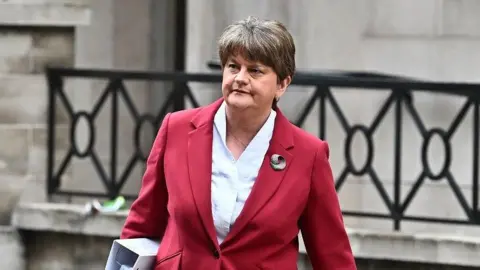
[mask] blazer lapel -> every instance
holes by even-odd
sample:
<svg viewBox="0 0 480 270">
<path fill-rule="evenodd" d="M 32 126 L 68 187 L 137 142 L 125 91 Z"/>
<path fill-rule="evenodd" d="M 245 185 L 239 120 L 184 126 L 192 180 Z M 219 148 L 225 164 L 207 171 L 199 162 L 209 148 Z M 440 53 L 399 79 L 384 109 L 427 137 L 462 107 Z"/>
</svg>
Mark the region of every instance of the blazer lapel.
<svg viewBox="0 0 480 270">
<path fill-rule="evenodd" d="M 292 162 L 294 157 L 288 150 L 293 146 L 293 136 L 291 128 L 292 124 L 288 120 L 278 109 L 277 112 L 277 116 L 275 121 L 275 125 L 271 142 L 263 161 L 256 180 L 251 192 L 245 203 L 244 207 L 225 240 L 220 246 L 224 246 L 236 236 L 261 209 L 269 200 L 274 194 L 280 185 Z M 286 161 L 286 167 L 282 170 L 274 170 L 270 164 L 271 158 L 270 157 L 275 154 L 281 155 Z"/>
<path fill-rule="evenodd" d="M 215 114 L 223 100 L 219 100 L 204 108 L 193 118 L 191 122 L 194 128 L 189 134 L 188 141 L 188 162 L 189 178 L 193 196 L 201 220 L 209 237 L 216 247 L 218 244 L 216 238 L 216 234 L 213 221 L 211 198 L 211 183 L 212 161 L 213 120 Z"/>
</svg>

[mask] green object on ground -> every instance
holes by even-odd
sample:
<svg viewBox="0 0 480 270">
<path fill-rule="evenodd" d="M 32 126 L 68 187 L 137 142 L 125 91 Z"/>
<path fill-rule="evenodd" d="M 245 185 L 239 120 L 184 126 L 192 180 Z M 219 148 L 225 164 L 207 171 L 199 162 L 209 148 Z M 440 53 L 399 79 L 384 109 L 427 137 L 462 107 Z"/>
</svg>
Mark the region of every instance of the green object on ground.
<svg viewBox="0 0 480 270">
<path fill-rule="evenodd" d="M 120 210 L 125 208 L 126 201 L 124 197 L 123 196 L 119 196 L 113 200 L 109 200 L 104 202 L 102 206 L 102 208 L 107 209 L 111 209 Z"/>
</svg>

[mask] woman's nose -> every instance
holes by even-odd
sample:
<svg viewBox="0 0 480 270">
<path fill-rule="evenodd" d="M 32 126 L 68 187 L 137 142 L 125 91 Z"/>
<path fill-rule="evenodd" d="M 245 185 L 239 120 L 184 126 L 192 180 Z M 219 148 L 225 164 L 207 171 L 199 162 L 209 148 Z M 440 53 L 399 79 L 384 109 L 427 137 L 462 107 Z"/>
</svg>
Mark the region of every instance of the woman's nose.
<svg viewBox="0 0 480 270">
<path fill-rule="evenodd" d="M 246 68 L 243 68 L 236 74 L 235 79 L 235 80 L 237 83 L 241 83 L 246 84 L 248 81 L 248 73 Z"/>
</svg>

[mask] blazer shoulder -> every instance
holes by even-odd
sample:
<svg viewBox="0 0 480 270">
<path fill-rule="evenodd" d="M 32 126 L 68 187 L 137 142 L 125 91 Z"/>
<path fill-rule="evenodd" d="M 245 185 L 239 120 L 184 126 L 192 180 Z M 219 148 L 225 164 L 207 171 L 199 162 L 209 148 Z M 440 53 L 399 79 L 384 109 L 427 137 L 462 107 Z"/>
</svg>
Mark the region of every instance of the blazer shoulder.
<svg viewBox="0 0 480 270">
<path fill-rule="evenodd" d="M 199 112 L 203 109 L 203 107 L 200 107 L 196 108 L 188 109 L 172 112 L 170 113 L 169 120 L 169 128 L 173 128 L 174 129 L 177 127 L 182 126 L 189 125 L 192 120 L 195 116 Z"/>
<path fill-rule="evenodd" d="M 308 132 L 292 124 L 292 126 L 294 137 L 295 147 L 299 147 L 303 152 L 312 152 L 312 154 L 320 153 L 325 154 L 328 158 L 329 152 L 329 147 L 327 142 Z"/>
<path fill-rule="evenodd" d="M 189 121 L 204 107 L 197 107 L 199 108 L 194 108 L 181 110 L 172 112 L 170 114 L 170 121 Z"/>
</svg>

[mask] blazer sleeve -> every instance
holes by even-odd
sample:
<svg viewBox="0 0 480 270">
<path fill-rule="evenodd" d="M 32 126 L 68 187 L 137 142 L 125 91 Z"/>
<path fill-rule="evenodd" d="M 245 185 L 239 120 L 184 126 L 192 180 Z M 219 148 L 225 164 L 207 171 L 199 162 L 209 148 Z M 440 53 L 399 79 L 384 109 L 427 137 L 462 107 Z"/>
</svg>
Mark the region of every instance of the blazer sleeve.
<svg viewBox="0 0 480 270">
<path fill-rule="evenodd" d="M 151 150 L 146 163 L 146 169 L 142 181 L 142 185 L 137 199 L 133 202 L 121 233 L 121 238 L 140 238 L 145 237 L 147 238 L 158 239 L 162 238 L 168 221 L 168 214 L 167 209 L 168 195 L 164 172 L 164 157 L 167 139 L 169 118 L 171 114 L 167 114 L 164 119 L 152 146 Z"/>
<path fill-rule="evenodd" d="M 356 270 L 355 261 L 345 228 L 342 215 L 331 169 L 328 159 L 329 155 L 329 148 L 327 143 L 322 141 L 320 146 L 316 154 L 311 177 L 311 186 L 308 201 L 299 223 L 308 256 L 310 260 L 314 270 Z"/>
</svg>

